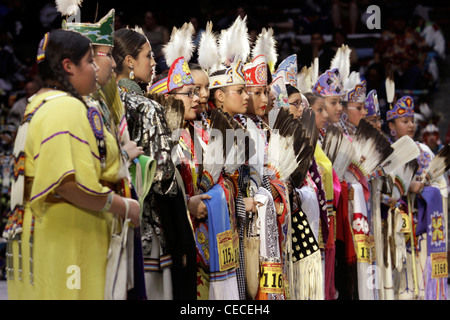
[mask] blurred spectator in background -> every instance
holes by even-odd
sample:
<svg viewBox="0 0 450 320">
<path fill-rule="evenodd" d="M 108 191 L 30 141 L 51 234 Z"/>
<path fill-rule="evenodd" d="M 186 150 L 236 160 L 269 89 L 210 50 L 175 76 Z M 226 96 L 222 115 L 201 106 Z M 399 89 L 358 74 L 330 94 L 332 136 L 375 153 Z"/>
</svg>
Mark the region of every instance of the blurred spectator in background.
<svg viewBox="0 0 450 320">
<path fill-rule="evenodd" d="M 147 10 L 144 15 L 144 24 L 142 25 L 142 29 L 147 38 L 151 44 L 153 53 L 154 53 L 154 58 L 156 62 L 156 69 L 157 75 L 168 69 L 164 56 L 162 49 L 165 44 L 169 41 L 170 37 L 170 32 L 168 28 L 164 25 L 160 25 L 158 21 L 153 12 Z"/>
<path fill-rule="evenodd" d="M 28 103 L 28 99 L 36 93 L 40 88 L 40 86 L 38 82 L 34 80 L 31 80 L 26 83 L 24 88 L 25 94 L 22 98 L 18 99 L 13 105 L 8 114 L 7 118 L 8 123 L 14 123 L 18 127 L 20 124 L 25 110 Z"/>
<path fill-rule="evenodd" d="M 422 131 L 422 141 L 429 147 L 430 147 L 431 151 L 436 155 L 443 146 L 440 139 L 440 132 L 437 126 L 431 123 L 430 122 Z"/>
<path fill-rule="evenodd" d="M 358 24 L 360 14 L 356 0 L 332 0 L 332 19 L 334 28 L 345 28 L 348 34 L 352 34 L 356 33 L 357 27 L 357 22 Z M 344 25 L 345 20 L 349 22 L 348 26 Z"/>
<path fill-rule="evenodd" d="M 318 32 L 311 33 L 310 44 L 302 46 L 299 53 L 297 54 L 299 62 L 299 67 L 308 66 L 308 68 L 317 56 L 319 59 L 319 75 L 329 69 L 331 61 L 336 53 L 332 48 L 330 43 L 325 42 L 324 35 Z"/>
<path fill-rule="evenodd" d="M 126 21 L 126 17 L 123 11 L 117 11 L 115 12 L 114 25 L 114 29 L 117 30 L 122 29 L 120 28 L 125 28 L 127 25 Z"/>
<path fill-rule="evenodd" d="M 343 28 L 336 28 L 333 33 L 333 37 L 331 45 L 331 49 L 336 53 L 339 48 L 344 44 L 348 45 L 348 41 L 347 34 Z M 351 71 L 358 71 L 359 67 L 358 56 L 355 47 L 348 46 L 351 50 L 350 57 L 350 63 Z"/>
<path fill-rule="evenodd" d="M 376 43 L 374 51 L 374 61 L 385 66 L 389 63 L 391 65 L 395 75 L 396 89 L 405 89 L 410 90 L 423 89 L 424 85 L 422 77 L 424 73 L 424 67 L 427 56 L 428 47 L 423 38 L 411 27 L 407 23 L 407 14 L 402 8 L 392 12 L 392 28 L 382 32 L 382 38 Z"/>
<path fill-rule="evenodd" d="M 415 9 L 412 19 L 412 27 L 414 27 L 416 32 L 419 33 L 429 47 L 430 51 L 429 50 L 425 64 L 425 69 L 431 76 L 433 82 L 437 82 L 440 76 L 439 71 L 443 66 L 446 56 L 446 42 L 442 31 L 436 23 L 430 21 L 428 13 L 429 9 L 419 5 Z"/>
</svg>

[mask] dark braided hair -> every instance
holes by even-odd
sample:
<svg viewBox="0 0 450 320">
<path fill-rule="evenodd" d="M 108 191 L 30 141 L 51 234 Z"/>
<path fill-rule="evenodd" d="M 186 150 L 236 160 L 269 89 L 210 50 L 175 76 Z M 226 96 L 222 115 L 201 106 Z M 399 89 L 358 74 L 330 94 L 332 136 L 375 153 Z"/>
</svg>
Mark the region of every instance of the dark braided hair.
<svg viewBox="0 0 450 320">
<path fill-rule="evenodd" d="M 67 74 L 62 65 L 62 61 L 67 58 L 71 60 L 76 65 L 78 65 L 87 52 L 91 49 L 91 41 L 77 32 L 59 29 L 57 30 L 52 30 L 49 34 L 48 43 L 45 52 L 45 57 L 38 65 L 38 75 L 44 86 L 55 86 L 59 89 L 69 93 L 83 102 L 82 96 L 78 93 L 70 82 Z"/>
</svg>

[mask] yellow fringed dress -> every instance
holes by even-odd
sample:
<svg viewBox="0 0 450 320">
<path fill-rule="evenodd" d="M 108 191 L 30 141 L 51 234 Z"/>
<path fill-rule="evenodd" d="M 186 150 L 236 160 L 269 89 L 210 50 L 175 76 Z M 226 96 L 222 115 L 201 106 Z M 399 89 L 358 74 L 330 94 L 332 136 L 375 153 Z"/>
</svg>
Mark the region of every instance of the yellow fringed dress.
<svg viewBox="0 0 450 320">
<path fill-rule="evenodd" d="M 106 167 L 102 169 L 100 163 L 97 142 L 87 116 L 87 108 L 78 100 L 68 95 L 50 100 L 40 107 L 29 124 L 25 148 L 26 159 L 25 166 L 25 176 L 34 178 L 30 194 L 30 201 L 26 203 L 21 241 L 23 272 L 19 281 L 19 241 L 13 241 L 13 254 L 14 278 L 8 281 L 8 300 L 25 299 L 29 300 L 46 299 L 70 300 L 79 299 L 104 299 L 105 274 L 110 234 L 110 213 L 102 213 L 85 210 L 68 203 L 50 203 L 45 201 L 46 197 L 54 191 L 65 176 L 74 175 L 79 188 L 92 195 L 105 195 L 112 191 L 102 185 L 99 181 L 117 182 L 117 174 L 120 164 L 118 146 L 113 136 L 104 128 L 105 141 L 107 149 Z M 59 92 L 51 91 L 35 96 L 26 108 L 26 114 L 32 112 L 44 99 Z M 33 215 L 35 218 L 33 240 L 33 284 L 30 284 L 30 232 Z"/>
</svg>

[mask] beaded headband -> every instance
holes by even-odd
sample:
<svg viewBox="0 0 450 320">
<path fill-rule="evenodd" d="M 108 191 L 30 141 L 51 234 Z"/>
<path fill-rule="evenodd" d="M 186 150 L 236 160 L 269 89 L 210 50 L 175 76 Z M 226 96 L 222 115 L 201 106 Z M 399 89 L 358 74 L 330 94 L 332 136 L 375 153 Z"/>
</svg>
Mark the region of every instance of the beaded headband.
<svg viewBox="0 0 450 320">
<path fill-rule="evenodd" d="M 379 105 L 378 101 L 377 92 L 376 90 L 371 90 L 368 94 L 366 99 L 365 102 L 365 106 L 364 106 L 367 112 L 367 116 L 381 116 Z"/>
<path fill-rule="evenodd" d="M 414 117 L 414 99 L 410 96 L 402 96 L 397 102 L 391 110 L 387 111 L 387 121 L 394 120 L 392 119 L 403 117 Z"/>
<path fill-rule="evenodd" d="M 280 63 L 275 73 L 274 78 L 281 76 L 285 79 L 285 84 L 288 84 L 297 88 L 297 74 L 298 70 L 297 61 L 297 56 L 298 55 L 294 54 L 290 56 L 289 56 Z"/>
<path fill-rule="evenodd" d="M 62 25 L 62 29 L 67 29 L 79 32 L 80 33 L 91 40 L 92 44 L 99 45 L 114 46 L 114 22 L 115 10 L 111 9 L 103 18 L 96 23 L 69 23 L 65 20 L 63 20 Z"/>
<path fill-rule="evenodd" d="M 253 59 L 253 61 L 244 65 L 243 69 L 246 81 L 246 86 L 262 86 L 267 85 L 268 73 L 267 63 L 266 59 L 264 55 L 259 55 Z"/>
<path fill-rule="evenodd" d="M 231 65 L 226 70 L 225 74 L 222 74 L 209 77 L 210 83 L 210 89 L 223 87 L 227 86 L 238 85 L 246 85 L 245 77 L 243 70 L 243 63 L 240 57 L 237 57 Z"/>
<path fill-rule="evenodd" d="M 343 97 L 343 100 L 349 102 L 359 102 L 363 103 L 365 102 L 366 94 L 366 80 L 363 80 L 363 81 L 357 84 L 356 85 L 352 90 L 347 91 Z"/>
<path fill-rule="evenodd" d="M 175 89 L 180 88 L 186 85 L 194 85 L 195 83 L 190 70 L 187 61 L 182 57 L 178 57 L 172 64 L 168 72 L 168 76 L 158 81 L 149 88 L 150 93 L 161 93 L 163 94 L 171 92 Z"/>
<path fill-rule="evenodd" d="M 314 94 L 318 94 L 322 96 L 341 96 L 344 94 L 342 81 L 340 77 L 339 69 L 335 68 L 330 70 L 325 71 L 322 75 L 320 75 L 313 87 L 312 91 Z"/>
</svg>

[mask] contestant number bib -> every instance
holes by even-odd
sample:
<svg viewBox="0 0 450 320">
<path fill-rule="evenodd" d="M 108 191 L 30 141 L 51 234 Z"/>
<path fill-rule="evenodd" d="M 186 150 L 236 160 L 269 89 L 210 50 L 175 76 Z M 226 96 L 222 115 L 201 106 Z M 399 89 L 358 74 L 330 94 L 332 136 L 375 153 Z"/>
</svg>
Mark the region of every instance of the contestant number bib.
<svg viewBox="0 0 450 320">
<path fill-rule="evenodd" d="M 402 217 L 402 227 L 400 231 L 400 232 L 405 233 L 410 233 L 412 229 L 411 228 L 411 222 L 410 218 L 408 214 L 404 212 L 401 213 Z"/>
<path fill-rule="evenodd" d="M 448 276 L 447 254 L 447 253 L 443 252 L 441 253 L 431 253 L 431 257 L 432 273 L 431 277 L 434 279 L 437 278 L 447 278 Z"/>
<path fill-rule="evenodd" d="M 359 262 L 363 262 L 372 263 L 375 259 L 375 255 L 374 246 L 375 248 L 374 238 L 372 235 L 368 235 L 358 234 L 356 235 L 355 236 L 355 240 L 357 252 L 356 251 L 357 257 L 357 261 Z"/>
<path fill-rule="evenodd" d="M 277 262 L 270 262 L 264 261 L 266 262 L 261 262 L 262 272 L 260 279 L 260 288 L 261 292 L 268 293 L 284 293 L 284 285 L 282 267 L 281 263 Z"/>
<path fill-rule="evenodd" d="M 221 233 L 217 234 L 218 253 L 219 257 L 219 265 L 220 271 L 224 271 L 236 266 L 235 250 L 233 243 L 233 235 L 231 230 L 228 230 Z"/>
</svg>

